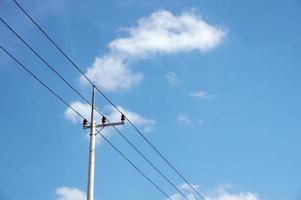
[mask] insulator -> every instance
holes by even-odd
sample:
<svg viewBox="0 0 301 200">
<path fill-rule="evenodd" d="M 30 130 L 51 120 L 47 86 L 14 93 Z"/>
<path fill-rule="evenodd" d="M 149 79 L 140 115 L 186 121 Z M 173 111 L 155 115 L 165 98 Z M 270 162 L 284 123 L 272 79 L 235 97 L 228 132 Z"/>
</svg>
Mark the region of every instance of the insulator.
<svg viewBox="0 0 301 200">
<path fill-rule="evenodd" d="M 105 124 L 107 120 L 106 117 L 103 116 L 102 119 L 102 124 Z"/>
<path fill-rule="evenodd" d="M 123 113 L 121 116 L 121 121 L 124 122 L 125 120 L 125 115 Z"/>
<path fill-rule="evenodd" d="M 83 121 L 83 127 L 86 127 L 88 124 L 88 122 L 85 118 Z"/>
</svg>

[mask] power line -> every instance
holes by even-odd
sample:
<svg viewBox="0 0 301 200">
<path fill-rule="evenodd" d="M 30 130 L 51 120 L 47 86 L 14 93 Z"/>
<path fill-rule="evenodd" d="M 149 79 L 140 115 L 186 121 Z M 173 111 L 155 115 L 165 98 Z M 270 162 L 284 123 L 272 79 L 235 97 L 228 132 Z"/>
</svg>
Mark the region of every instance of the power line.
<svg viewBox="0 0 301 200">
<path fill-rule="evenodd" d="M 81 114 L 70 105 L 61 97 L 49 87 L 40 79 L 34 74 L 18 60 L 2 46 L 0 44 L 0 48 L 9 56 L 16 62 L 28 73 L 34 78 L 47 89 L 61 101 L 67 106 L 71 109 L 78 115 L 83 119 L 85 119 Z"/>
<path fill-rule="evenodd" d="M 170 181 L 170 179 L 165 176 L 151 161 L 136 147 L 131 141 L 114 126 L 113 127 L 116 131 L 117 129 L 117 131 L 122 138 L 134 149 L 145 161 L 150 164 L 152 168 L 156 170 L 160 175 L 161 176 L 175 189 L 182 195 L 185 199 L 190 200 L 175 184 Z"/>
<path fill-rule="evenodd" d="M 63 77 L 59 72 L 55 70 L 55 68 L 50 65 L 41 55 L 37 53 L 37 51 L 32 48 L 11 26 L 9 26 L 7 22 L 5 22 L 0 16 L 0 21 L 17 37 L 35 54 L 48 68 L 52 70 L 53 74 L 54 73 L 66 84 L 75 92 L 87 103 L 90 104 L 88 100 L 80 93 L 65 79 Z"/>
<path fill-rule="evenodd" d="M 14 2 L 22 11 L 35 25 L 43 34 L 61 53 L 79 72 L 93 85 L 94 85 L 93 83 L 83 72 L 67 55 L 56 43 L 39 25 L 39 24 L 35 22 L 35 21 L 23 8 L 17 1 L 13 0 Z"/>
<path fill-rule="evenodd" d="M 49 64 L 38 52 L 21 37 L 18 33 L 1 18 L 0 17 L 0 21 L 16 36 L 34 53 L 37 57 L 61 79 L 65 83 L 75 92 L 89 105 L 92 107 L 92 106 L 87 99 L 72 86 L 67 80 L 62 77 L 59 72 L 56 71 L 54 67 Z M 134 150 L 149 164 L 150 164 L 153 169 L 159 173 L 161 177 L 162 177 L 175 189 L 186 199 L 189 200 L 187 196 L 168 178 L 140 151 L 121 131 L 114 126 L 113 127 L 118 133 Z M 106 116 L 99 111 L 99 110 L 94 107 L 95 111 L 97 111 L 100 115 L 104 116 Z M 107 121 L 111 124 L 111 123 L 108 119 Z"/>
<path fill-rule="evenodd" d="M 49 87 L 40 79 L 33 73 L 23 64 L 14 56 L 9 52 L 2 46 L 0 44 L 0 48 L 10 57 L 17 63 L 29 74 L 36 80 L 41 84 L 54 95 L 67 106 L 72 109 L 75 113 L 83 119 L 85 119 L 81 114 L 70 105 L 61 97 Z M 165 192 L 157 185 L 144 173 L 135 165 L 115 146 L 104 136 L 99 132 L 103 129 L 97 131 L 115 150 L 131 164 L 136 170 L 142 174 L 144 178 L 145 178 L 162 193 L 170 200 L 172 200 L 167 194 L 166 192 Z"/>
<path fill-rule="evenodd" d="M 120 113 L 122 114 L 121 110 L 98 88 L 72 60 L 59 46 L 41 27 L 25 10 L 16 0 L 12 0 L 19 8 L 35 25 L 51 43 L 55 46 L 68 61 L 84 76 L 87 81 L 91 84 L 96 87 L 97 91 L 99 91 L 104 98 Z M 130 124 L 139 134 L 150 146 L 167 164 L 182 180 L 187 183 L 192 190 L 196 193 L 204 200 L 206 200 L 204 196 L 196 189 L 192 186 L 190 182 L 185 178 L 183 174 L 178 171 L 175 167 L 155 146 L 151 143 L 149 139 L 146 138 L 134 123 L 125 116 L 126 119 Z"/>
<path fill-rule="evenodd" d="M 110 144 L 110 146 L 114 148 L 124 159 L 128 162 L 144 177 L 154 186 L 159 190 L 170 200 L 172 200 L 166 192 L 165 192 L 157 185 L 144 173 L 132 162 L 126 157 L 124 153 L 123 153 L 114 145 L 102 134 L 99 132 L 102 130 L 96 132 L 101 135 L 102 138 Z"/>
<path fill-rule="evenodd" d="M 192 185 L 176 168 L 172 165 L 162 153 L 147 139 L 136 126 L 125 116 L 125 117 L 127 120 L 142 137 L 152 148 L 171 168 L 177 173 L 179 177 L 183 179 L 186 184 L 195 192 L 204 200 L 206 200 L 204 196 L 196 189 Z M 107 100 L 121 113 L 122 113 L 118 108 L 117 106 L 112 103 L 108 98 Z M 100 90 L 97 87 L 95 88 L 98 90 Z M 184 195 L 186 199 L 187 199 L 186 195 Z M 180 193 L 183 195 L 183 194 L 181 191 Z M 106 98 L 104 95 L 103 96 Z"/>
</svg>

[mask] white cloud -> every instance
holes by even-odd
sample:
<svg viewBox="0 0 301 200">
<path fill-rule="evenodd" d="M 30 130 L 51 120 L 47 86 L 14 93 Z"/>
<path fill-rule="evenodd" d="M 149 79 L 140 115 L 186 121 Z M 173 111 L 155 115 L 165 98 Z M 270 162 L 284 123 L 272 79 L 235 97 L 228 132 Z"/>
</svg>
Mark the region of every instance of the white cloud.
<svg viewBox="0 0 301 200">
<path fill-rule="evenodd" d="M 117 51 L 129 56 L 142 57 L 158 53 L 167 54 L 172 54 L 182 52 L 188 52 L 192 50 L 199 50 L 203 52 L 210 50 L 218 45 L 227 34 L 220 28 L 210 25 L 206 22 L 198 15 L 193 12 L 184 12 L 180 15 L 176 16 L 166 10 L 160 10 L 153 13 L 148 17 L 140 19 L 139 18 L 137 26 L 132 27 L 127 29 L 129 36 L 125 38 L 119 38 L 111 42 L 109 46 L 113 51 Z"/>
<path fill-rule="evenodd" d="M 177 118 L 177 120 L 180 124 L 187 125 L 191 125 L 192 123 L 192 121 L 188 115 L 184 114 L 179 114 Z"/>
<path fill-rule="evenodd" d="M 189 93 L 189 96 L 194 97 L 205 99 L 209 98 L 210 96 L 206 93 L 208 92 L 204 91 L 201 90 L 199 91 Z"/>
<path fill-rule="evenodd" d="M 222 187 L 219 187 L 214 190 L 208 195 L 207 195 L 206 199 L 211 200 L 261 200 L 257 197 L 259 196 L 255 193 L 249 192 L 237 192 L 239 193 L 230 192 L 228 188 L 226 187 L 220 186 Z"/>
<path fill-rule="evenodd" d="M 136 124 L 138 126 L 142 127 L 145 132 L 149 132 L 152 131 L 153 125 L 155 124 L 154 120 L 148 119 L 136 113 L 124 108 L 120 106 L 117 106 L 120 111 L 126 115 L 128 119 L 130 119 L 132 123 Z M 73 102 L 69 105 L 72 107 L 85 117 L 89 122 L 90 120 L 91 106 L 85 103 L 83 103 L 76 101 L 77 102 Z M 121 119 L 121 114 L 112 106 L 106 105 L 108 106 L 105 106 L 102 113 L 107 117 L 110 122 L 114 122 L 122 120 Z M 78 116 L 78 114 L 74 112 L 71 108 L 67 108 L 64 113 L 65 117 L 69 120 L 73 122 L 73 123 L 82 122 L 82 118 Z M 113 129 L 111 128 L 106 128 L 100 132 L 104 135 L 109 135 Z M 95 113 L 95 121 L 99 123 L 101 122 L 101 115 L 96 112 Z M 98 140 L 102 137 L 97 136 Z M 119 127 L 117 128 L 121 128 L 123 127 Z"/>
<path fill-rule="evenodd" d="M 91 114 L 91 106 L 89 104 L 85 104 L 78 101 L 75 101 L 70 104 L 71 107 L 73 108 L 85 118 L 89 121 L 90 121 Z M 74 123 L 83 121 L 82 120 L 82 118 L 75 112 L 70 108 L 67 108 L 64 113 L 64 114 L 67 119 L 72 121 Z"/>
<path fill-rule="evenodd" d="M 56 192 L 57 197 L 56 200 L 86 200 L 86 193 L 76 188 L 62 187 L 61 187 L 57 189 Z"/>
<path fill-rule="evenodd" d="M 179 81 L 177 76 L 176 73 L 172 72 L 168 72 L 166 75 L 166 78 L 169 83 L 173 86 L 175 86 L 179 84 Z"/>
<path fill-rule="evenodd" d="M 86 75 L 90 79 L 102 89 L 109 91 L 121 90 L 129 88 L 136 83 L 137 83 L 143 79 L 143 75 L 140 73 L 133 73 L 129 67 L 125 64 L 124 59 L 118 56 L 109 55 L 102 57 L 97 57 L 91 67 L 87 70 Z M 81 80 L 82 83 L 86 83 L 88 81 L 82 75 Z"/>
<path fill-rule="evenodd" d="M 177 118 L 177 122 L 182 125 L 187 125 L 187 126 L 195 124 L 194 125 L 202 126 L 204 125 L 204 121 L 201 119 L 200 118 L 196 119 L 192 119 L 189 115 L 185 114 L 178 114 Z"/>
<path fill-rule="evenodd" d="M 141 73 L 133 72 L 133 69 L 129 66 L 129 62 L 136 61 L 140 59 L 144 59 L 150 56 L 158 54 L 165 54 L 186 53 L 193 50 L 198 50 L 201 52 L 206 52 L 219 45 L 222 40 L 226 36 L 226 32 L 220 28 L 209 24 L 194 12 L 184 12 L 179 15 L 174 15 L 170 12 L 166 10 L 159 10 L 144 18 L 139 19 L 136 25 L 125 29 L 128 34 L 126 37 L 116 39 L 109 43 L 109 54 L 97 57 L 94 62 L 87 71 L 86 74 L 92 81 L 104 90 L 108 91 L 112 91 L 128 89 L 142 80 L 143 76 Z M 81 77 L 81 82 L 85 82 L 83 77 Z"/>
<path fill-rule="evenodd" d="M 204 196 L 206 200 L 260 200 L 257 194 L 256 193 L 248 192 L 239 192 L 235 193 L 230 191 L 231 188 L 226 185 L 225 186 L 221 186 L 216 188 Z M 198 199 L 198 197 L 188 185 L 189 184 L 184 184 L 180 187 L 184 193 L 190 200 L 194 200 Z M 184 200 L 185 198 L 178 193 L 172 195 L 169 197 L 173 200 Z M 197 185 L 192 185 L 198 190 L 199 190 L 199 186 Z"/>
</svg>

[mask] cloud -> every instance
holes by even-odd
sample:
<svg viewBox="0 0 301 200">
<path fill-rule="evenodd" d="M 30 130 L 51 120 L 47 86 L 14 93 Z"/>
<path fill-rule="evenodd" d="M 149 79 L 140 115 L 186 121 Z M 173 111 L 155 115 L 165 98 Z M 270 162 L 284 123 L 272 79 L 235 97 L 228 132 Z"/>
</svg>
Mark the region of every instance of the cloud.
<svg viewBox="0 0 301 200">
<path fill-rule="evenodd" d="M 193 124 L 198 126 L 202 126 L 204 125 L 204 121 L 200 118 L 196 119 L 191 119 L 190 116 L 189 116 L 186 114 L 178 114 L 177 119 L 177 121 L 179 124 L 188 126 L 193 125 Z"/>
<path fill-rule="evenodd" d="M 210 194 L 206 196 L 206 199 L 211 200 L 261 200 L 257 197 L 259 196 L 255 193 L 249 192 L 241 192 L 235 193 L 228 190 L 230 190 L 228 186 L 227 185 L 225 186 L 221 186 L 213 190 Z"/>
<path fill-rule="evenodd" d="M 89 121 L 90 121 L 91 117 L 91 106 L 89 104 L 85 104 L 78 101 L 77 101 L 70 103 L 70 106 L 80 113 L 83 117 Z M 67 108 L 64 113 L 64 114 L 67 119 L 72 121 L 74 123 L 83 121 L 82 120 L 82 118 L 75 112 L 70 108 Z M 99 116 L 100 115 L 96 114 L 97 118 L 96 116 L 96 120 Z"/>
<path fill-rule="evenodd" d="M 255 193 L 249 192 L 241 192 L 235 193 L 230 191 L 231 187 L 228 186 L 230 185 L 224 185 L 216 188 L 204 196 L 206 200 L 261 200 L 257 197 L 259 196 Z M 198 197 L 188 185 L 189 184 L 184 184 L 180 186 L 180 187 L 186 196 L 191 200 L 196 200 L 199 198 Z M 173 194 L 169 197 L 173 200 L 184 200 L 185 198 L 178 193 Z M 198 185 L 194 185 L 192 186 L 196 188 L 195 189 L 199 190 L 199 186 Z"/>
<path fill-rule="evenodd" d="M 120 111 L 126 115 L 128 119 L 130 119 L 132 123 L 136 124 L 138 126 L 142 127 L 145 132 L 149 132 L 153 130 L 153 125 L 155 124 L 154 120 L 150 119 L 148 119 L 138 114 L 120 106 L 117 106 Z M 89 122 L 91 118 L 90 114 L 91 112 L 91 106 L 85 103 L 82 103 L 78 101 L 74 101 L 69 105 L 72 107 L 85 117 Z M 120 121 L 121 114 L 112 106 L 108 105 L 106 106 L 105 106 L 102 113 L 107 117 L 110 122 L 113 122 Z M 74 123 L 82 122 L 82 118 L 80 117 L 70 108 L 67 108 L 64 113 L 64 114 L 66 118 Z M 105 135 L 109 135 L 112 131 L 114 129 L 110 128 L 105 128 L 101 133 Z M 99 113 L 95 112 L 95 116 L 94 117 L 96 122 L 100 123 L 102 117 Z M 119 127 L 117 128 L 121 128 L 123 127 Z M 100 138 L 102 137 L 98 137 L 96 138 Z"/>
<path fill-rule="evenodd" d="M 228 184 L 227 184 L 215 188 L 206 194 L 202 194 L 206 200 L 261 200 L 256 193 L 250 192 L 231 192 L 232 186 Z M 57 197 L 56 200 L 86 200 L 86 194 L 85 192 L 80 190 L 81 189 L 66 187 L 61 187 L 56 189 L 56 193 Z M 180 186 L 180 188 L 184 194 L 188 197 L 189 200 L 195 200 L 199 199 L 199 198 L 194 191 L 190 188 L 188 184 L 185 183 Z M 177 193 L 170 195 L 170 199 L 173 200 L 186 200 L 180 193 Z M 196 185 L 192 184 L 193 187 L 198 191 L 199 191 L 199 185 Z"/>
<path fill-rule="evenodd" d="M 113 41 L 109 45 L 110 49 L 126 55 L 137 57 L 144 57 L 158 53 L 167 54 L 173 54 L 181 52 L 188 52 L 192 50 L 198 50 L 205 52 L 217 46 L 227 34 L 220 28 L 210 25 L 206 22 L 198 15 L 193 12 L 183 12 L 181 15 L 177 16 L 166 10 L 160 10 L 153 13 L 148 17 L 139 19 L 137 25 L 127 29 L 129 36 L 124 38 L 119 38 Z"/>
<path fill-rule="evenodd" d="M 208 92 L 200 90 L 198 91 L 189 93 L 189 96 L 194 97 L 201 98 L 202 99 L 206 99 L 211 97 L 206 93 Z"/>
<path fill-rule="evenodd" d="M 56 192 L 57 197 L 56 200 L 86 200 L 86 193 L 76 188 L 62 187 L 61 187 L 57 189 Z"/>
<path fill-rule="evenodd" d="M 166 10 L 159 10 L 146 17 L 139 19 L 135 25 L 129 28 L 124 28 L 127 34 L 127 36 L 116 39 L 109 43 L 109 54 L 98 56 L 93 63 L 88 69 L 85 75 L 91 79 L 96 84 L 104 90 L 108 91 L 125 90 L 140 82 L 143 78 L 142 74 L 138 72 L 134 72 L 130 64 L 140 59 L 144 59 L 157 54 L 168 55 L 166 54 L 186 53 L 195 50 L 202 52 L 206 52 L 218 46 L 226 36 L 226 32 L 222 28 L 211 25 L 202 19 L 202 17 L 192 11 L 183 12 L 179 15 L 175 15 Z M 82 76 L 80 82 L 85 83 L 84 79 Z"/>
<path fill-rule="evenodd" d="M 139 82 L 143 79 L 143 75 L 140 73 L 136 73 L 132 72 L 130 68 L 125 63 L 124 59 L 118 56 L 112 55 L 107 55 L 102 57 L 97 57 L 91 67 L 87 71 L 85 75 L 88 77 L 97 85 L 102 89 L 108 91 L 112 91 L 128 89 L 133 85 Z M 87 83 L 87 80 L 82 76 L 80 80 L 83 83 Z"/>
<path fill-rule="evenodd" d="M 166 78 L 169 83 L 173 86 L 174 86 L 178 85 L 180 81 L 179 81 L 177 76 L 176 73 L 172 72 L 168 72 L 166 75 Z"/>
<path fill-rule="evenodd" d="M 192 121 L 188 115 L 184 114 L 179 114 L 177 118 L 177 120 L 180 124 L 187 125 L 191 125 L 192 123 Z"/>
</svg>

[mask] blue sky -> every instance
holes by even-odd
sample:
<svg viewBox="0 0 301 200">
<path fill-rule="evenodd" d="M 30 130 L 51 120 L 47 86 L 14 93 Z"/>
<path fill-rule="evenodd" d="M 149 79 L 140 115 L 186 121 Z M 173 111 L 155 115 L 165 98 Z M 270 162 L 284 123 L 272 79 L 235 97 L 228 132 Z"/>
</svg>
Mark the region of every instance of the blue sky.
<svg viewBox="0 0 301 200">
<path fill-rule="evenodd" d="M 139 0 L 99 2 L 59 0 L 44 2 L 33 0 L 20 3 L 48 32 L 85 72 L 92 69 L 95 81 L 116 104 L 120 106 L 164 155 L 210 200 L 279 200 L 286 199 L 299 200 L 301 196 L 300 124 L 301 116 L 300 105 L 301 99 L 300 60 L 301 40 L 300 36 L 301 2 L 297 0 L 277 1 L 176 1 L 172 0 L 144 2 Z M 1 122 L 0 157 L 0 199 L 11 200 L 19 199 L 72 200 L 82 200 L 86 189 L 88 157 L 88 139 L 78 119 L 60 102 L 27 74 L 2 51 L 0 57 Z M 143 199 L 150 200 L 166 199 L 106 143 L 99 138 L 96 153 L 95 199 Z M 87 98 L 91 98 L 91 88 L 81 80 L 80 75 L 40 33 L 11 1 L 1 0 L 0 5 L 0 15 Z M 52 88 L 83 113 L 88 112 L 83 102 L 20 42 L 2 23 L 0 33 L 1 43 Z M 180 200 L 177 193 L 114 132 L 106 130 L 105 134 L 175 200 Z M 126 127 L 121 130 L 178 186 L 186 193 L 192 195 L 179 178 L 162 161 L 131 127 Z M 118 117 L 99 93 L 96 98 L 98 108 L 110 115 L 112 119 Z M 176 27 L 169 31 L 161 21 L 169 23 Z M 174 38 L 162 34 L 161 30 L 173 33 Z M 204 32 L 211 37 L 201 36 Z M 207 26 L 198 27 L 204 22 Z"/>
</svg>

